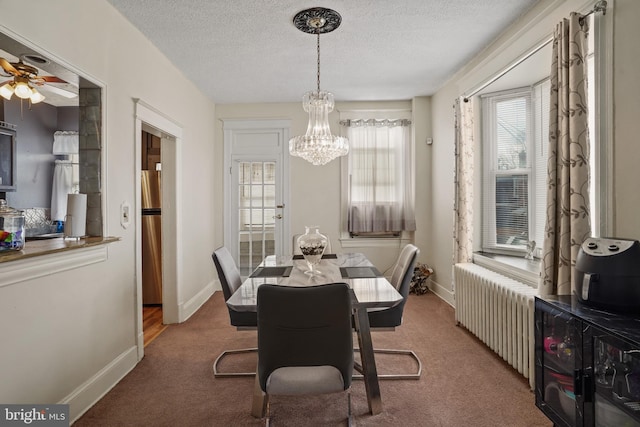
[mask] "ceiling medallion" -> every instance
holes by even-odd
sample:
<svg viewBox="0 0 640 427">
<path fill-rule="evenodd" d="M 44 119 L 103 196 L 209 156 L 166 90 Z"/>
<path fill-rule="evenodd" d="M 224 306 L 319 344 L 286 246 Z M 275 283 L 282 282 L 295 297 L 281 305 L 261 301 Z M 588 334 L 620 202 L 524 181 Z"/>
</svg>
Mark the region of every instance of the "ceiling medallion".
<svg viewBox="0 0 640 427">
<path fill-rule="evenodd" d="M 342 19 L 340 14 L 333 10 L 319 7 L 315 7 L 298 12 L 293 19 L 294 25 L 301 31 L 311 34 L 322 34 L 332 32 L 340 26 Z"/>
</svg>

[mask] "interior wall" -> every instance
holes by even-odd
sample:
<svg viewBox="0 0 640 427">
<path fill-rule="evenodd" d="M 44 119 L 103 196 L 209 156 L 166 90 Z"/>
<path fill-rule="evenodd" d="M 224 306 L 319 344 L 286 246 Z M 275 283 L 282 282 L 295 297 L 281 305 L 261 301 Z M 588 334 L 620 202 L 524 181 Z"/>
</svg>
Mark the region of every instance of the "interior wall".
<svg viewBox="0 0 640 427">
<path fill-rule="evenodd" d="M 34 105 L 29 110 L 27 101 L 20 102 L 15 96 L 11 101 L 4 100 L 5 121 L 17 126 L 16 140 L 17 154 L 17 192 L 6 192 L 7 203 L 10 207 L 23 209 L 36 207 L 49 208 L 51 204 L 51 191 L 55 156 L 52 153 L 53 134 L 57 129 L 58 115 L 56 107 L 43 103 Z"/>
<path fill-rule="evenodd" d="M 453 174 L 454 120 L 452 106 L 456 98 L 479 86 L 523 54 L 550 36 L 557 23 L 573 11 L 583 11 L 594 3 L 581 0 L 543 0 L 508 29 L 483 52 L 467 64 L 432 97 L 432 117 L 434 141 L 433 154 L 433 181 L 432 238 L 428 242 L 435 259 L 434 266 L 435 272 L 434 283 L 437 293 L 454 305 L 452 281 L 452 243 Z M 635 41 L 640 37 L 640 29 L 637 25 L 637 18 L 640 14 L 640 2 L 632 0 L 617 0 L 608 2 L 607 19 L 611 19 L 614 31 L 613 74 L 614 141 L 610 141 L 609 155 L 613 156 L 614 220 L 614 231 L 617 236 L 640 239 L 640 230 L 637 212 L 640 207 L 640 196 L 635 188 L 640 180 L 640 169 L 634 166 L 635 159 L 640 158 L 640 149 L 636 141 L 635 120 L 640 114 L 640 99 L 636 72 L 640 64 L 636 52 L 637 48 Z"/>
<path fill-rule="evenodd" d="M 214 199 L 211 184 L 219 178 L 214 172 L 214 103 L 208 99 L 105 0 L 61 0 L 54 2 L 38 0 L 31 1 L 29 20 L 22 19 L 23 2 L 6 0 L 0 18 L 0 31 L 35 47 L 45 55 L 54 57 L 89 79 L 103 84 L 104 114 L 103 181 L 105 235 L 119 237 L 119 241 L 107 246 L 107 259 L 102 262 L 0 287 L 0 335 L 5 343 L 0 349 L 0 403 L 66 402 L 71 404 L 71 419 L 75 418 L 90 406 L 137 363 L 136 334 L 137 299 L 135 269 L 135 222 L 127 228 L 120 226 L 120 204 L 126 201 L 136 210 L 135 201 L 135 99 L 140 99 L 183 127 L 182 144 L 177 168 L 181 171 L 178 184 L 182 202 L 178 209 L 177 233 L 166 240 L 180 249 L 176 288 L 180 305 L 186 308 L 195 297 L 213 286 L 215 274 L 210 257 L 215 238 L 214 224 L 221 221 L 214 208 L 223 201 Z M 0 262 L 0 273 L 19 264 Z M 139 78 L 133 78 L 138 70 L 151 70 Z"/>
<path fill-rule="evenodd" d="M 79 116 L 78 107 L 72 106 L 65 107 L 57 107 L 57 124 L 58 126 L 56 130 L 63 131 L 79 131 Z"/>
<path fill-rule="evenodd" d="M 640 2 L 633 0 L 615 0 L 613 15 L 614 21 L 614 68 L 613 72 L 614 90 L 614 138 L 612 152 L 613 157 L 614 211 L 613 235 L 620 237 L 632 238 L 640 240 L 640 193 L 637 188 L 640 181 L 640 169 L 637 164 L 640 157 L 640 148 L 637 123 L 640 116 L 640 85 L 637 72 L 640 68 L 640 59 L 637 42 L 640 38 L 640 27 L 637 22 L 640 17 Z"/>
<path fill-rule="evenodd" d="M 414 234 L 415 245 L 420 249 L 418 262 L 425 263 L 431 266 L 436 255 L 430 249 L 429 242 L 432 238 L 432 229 L 431 225 L 433 212 L 432 178 L 433 174 L 432 153 L 434 142 L 432 136 L 432 113 L 430 97 L 417 97 L 412 100 L 412 108 L 414 132 L 414 142 L 415 192 L 416 230 Z"/>
<path fill-rule="evenodd" d="M 300 158 L 292 157 L 290 161 L 290 205 L 282 214 L 290 216 L 291 229 L 289 234 L 304 233 L 304 225 L 318 225 L 321 232 L 329 237 L 334 251 L 347 252 L 364 252 L 382 271 L 392 265 L 401 248 L 377 247 L 368 246 L 343 248 L 340 242 L 341 213 L 340 208 L 341 192 L 341 180 L 340 160 L 335 160 L 323 166 L 314 166 Z M 224 197 L 224 181 L 223 158 L 224 152 L 223 119 L 291 119 L 290 136 L 305 134 L 309 115 L 303 111 L 301 103 L 277 103 L 275 104 L 221 104 L 216 106 L 216 161 L 215 165 L 218 175 L 215 186 L 216 197 L 222 201 Z M 416 159 L 428 159 L 428 149 L 426 145 L 426 134 L 430 131 L 429 102 L 428 96 L 411 101 L 360 102 L 337 102 L 335 110 L 330 114 L 329 120 L 333 134 L 340 134 L 339 111 L 350 110 L 368 110 L 372 109 L 409 110 L 415 105 L 414 124 L 417 130 L 416 139 L 421 142 L 417 144 Z M 428 168 L 421 168 L 420 182 L 417 191 L 418 203 L 424 204 L 424 186 L 428 185 Z M 424 211 L 420 210 L 417 214 L 418 227 L 422 227 L 420 237 L 424 239 L 427 221 L 424 216 Z M 222 245 L 222 224 L 218 223 L 216 233 L 221 238 L 217 245 Z M 221 204 L 215 212 L 220 218 L 223 214 L 223 209 Z"/>
</svg>

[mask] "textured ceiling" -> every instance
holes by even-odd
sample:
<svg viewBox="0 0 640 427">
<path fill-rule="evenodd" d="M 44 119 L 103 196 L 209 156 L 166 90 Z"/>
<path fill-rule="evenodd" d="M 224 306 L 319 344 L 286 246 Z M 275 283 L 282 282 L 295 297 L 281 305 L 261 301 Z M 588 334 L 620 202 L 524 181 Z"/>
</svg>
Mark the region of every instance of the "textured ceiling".
<svg viewBox="0 0 640 427">
<path fill-rule="evenodd" d="M 296 0 L 108 0 L 191 80 L 216 103 L 295 102 L 300 100 L 303 93 L 316 87 L 316 36 L 301 32 L 292 23 L 294 15 L 301 10 L 313 7 L 324 7 L 336 10 L 342 17 L 342 24 L 336 31 L 321 36 L 321 89 L 333 92 L 337 100 L 401 100 L 434 93 L 461 67 L 496 37 L 511 23 L 535 4 L 538 0 L 328 0 L 320 3 Z"/>
</svg>

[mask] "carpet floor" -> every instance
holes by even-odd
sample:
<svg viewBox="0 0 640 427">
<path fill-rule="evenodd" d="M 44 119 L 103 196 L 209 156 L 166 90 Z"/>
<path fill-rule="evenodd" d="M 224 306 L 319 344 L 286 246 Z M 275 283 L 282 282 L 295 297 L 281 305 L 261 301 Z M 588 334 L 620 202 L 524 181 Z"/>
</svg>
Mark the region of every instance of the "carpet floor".
<svg viewBox="0 0 640 427">
<path fill-rule="evenodd" d="M 469 332 L 455 324 L 453 308 L 431 293 L 410 296 L 405 307 L 403 325 L 394 331 L 373 332 L 374 347 L 413 349 L 424 365 L 420 380 L 384 380 L 380 382 L 384 412 L 374 416 L 369 414 L 363 381 L 354 379 L 351 392 L 354 425 L 371 426 L 495 427 L 549 427 L 553 424 L 535 407 L 534 395 L 525 379 Z M 256 346 L 256 331 L 238 331 L 229 325 L 228 315 L 221 292 L 217 292 L 191 318 L 182 324 L 171 325 L 146 348 L 143 360 L 107 394 L 73 424 L 78 427 L 117 426 L 218 426 L 261 425 L 261 421 L 250 415 L 254 378 L 213 378 L 212 363 L 223 350 Z M 272 399 L 272 425 L 277 426 L 323 426 L 346 425 L 347 398 L 345 393 L 317 397 L 276 397 Z M 411 360 L 395 355 L 376 355 L 379 374 L 416 369 Z M 242 370 L 256 370 L 256 353 L 228 357 L 220 367 L 221 371 Z"/>
</svg>

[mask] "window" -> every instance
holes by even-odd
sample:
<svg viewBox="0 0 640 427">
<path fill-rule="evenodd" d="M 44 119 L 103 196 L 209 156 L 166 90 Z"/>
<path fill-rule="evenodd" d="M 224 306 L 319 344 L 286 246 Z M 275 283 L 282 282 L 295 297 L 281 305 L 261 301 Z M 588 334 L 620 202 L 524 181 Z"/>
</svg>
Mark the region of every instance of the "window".
<svg viewBox="0 0 640 427">
<path fill-rule="evenodd" d="M 483 95 L 482 99 L 483 147 L 483 198 L 482 245 L 484 251 L 510 251 L 521 252 L 526 251 L 527 243 L 532 240 L 541 247 L 544 232 L 546 189 L 546 162 L 548 141 L 549 82 L 548 79 L 532 87 Z"/>
<path fill-rule="evenodd" d="M 532 240 L 536 242 L 535 256 L 539 256 L 543 242 L 546 213 L 546 168 L 548 144 L 549 83 L 545 80 L 530 87 L 482 95 L 482 144 L 483 148 L 482 171 L 482 251 L 522 255 L 526 250 L 526 242 Z M 589 114 L 589 135 L 591 174 L 590 191 L 592 235 L 606 235 L 610 227 L 609 208 L 611 204 L 609 187 L 610 157 L 605 141 L 611 140 L 611 67 L 612 29 L 604 14 L 591 14 L 588 18 L 590 27 L 588 45 L 587 67 Z"/>
<path fill-rule="evenodd" d="M 401 235 L 403 231 L 415 231 L 415 223 L 413 189 L 413 179 L 411 132 L 411 122 L 406 119 L 391 119 L 349 119 L 341 122 L 346 128 L 346 135 L 349 140 L 350 150 L 346 160 L 346 227 L 350 237 L 396 237 Z"/>
</svg>

